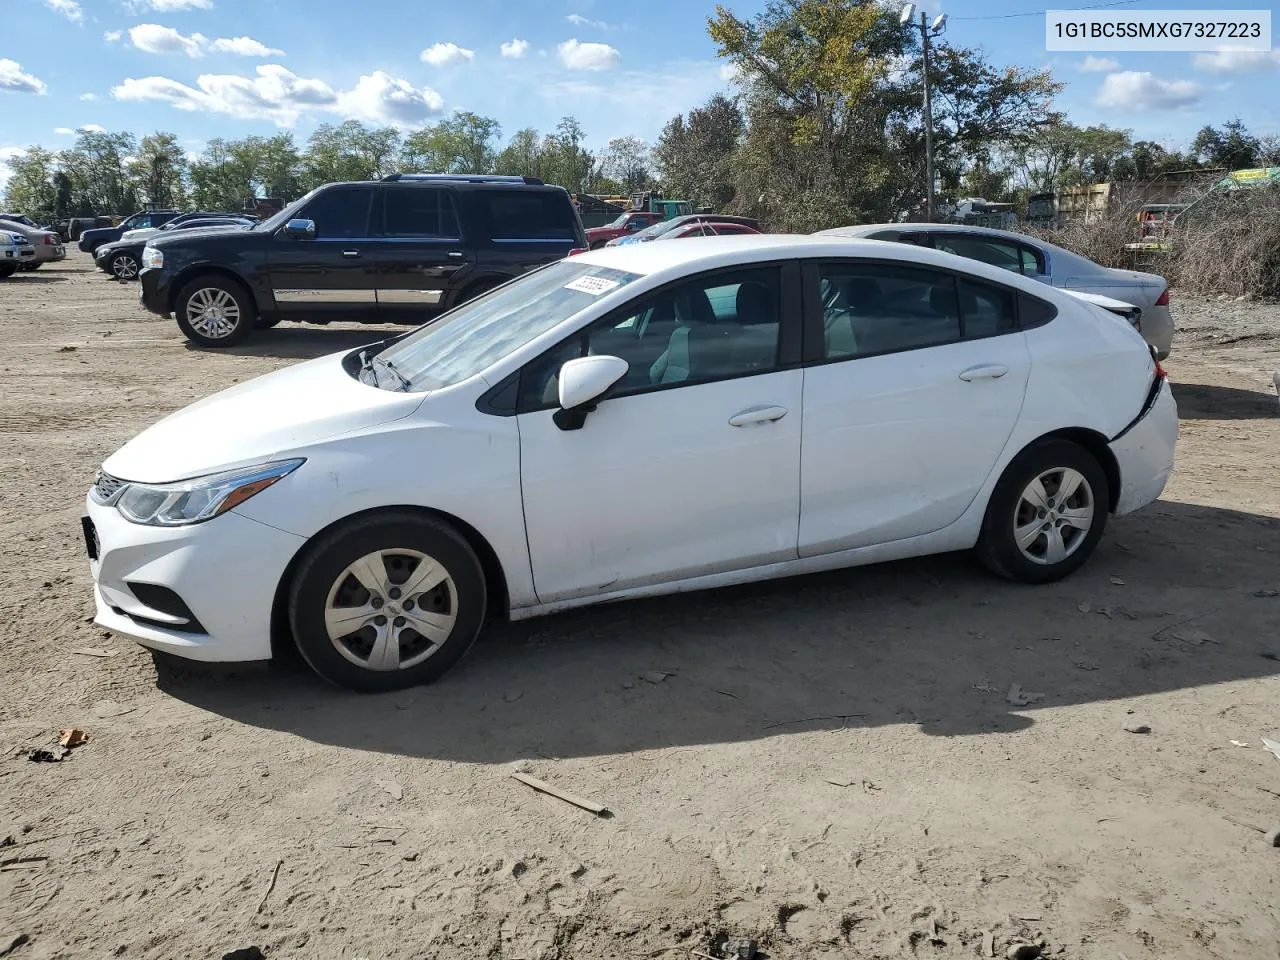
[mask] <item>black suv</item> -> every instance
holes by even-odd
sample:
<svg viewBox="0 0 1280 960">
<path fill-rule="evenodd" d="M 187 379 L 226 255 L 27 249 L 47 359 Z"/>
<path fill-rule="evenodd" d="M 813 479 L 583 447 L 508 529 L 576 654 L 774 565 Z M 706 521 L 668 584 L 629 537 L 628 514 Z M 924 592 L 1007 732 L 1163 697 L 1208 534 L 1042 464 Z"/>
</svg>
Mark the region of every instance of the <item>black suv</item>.
<svg viewBox="0 0 1280 960">
<path fill-rule="evenodd" d="M 151 237 L 144 251 L 140 299 L 149 312 L 175 317 L 186 338 L 206 347 L 222 347 L 244 342 L 256 327 L 271 327 L 283 320 L 325 323 L 336 321 L 419 323 L 531 269 L 587 247 L 585 233 L 567 192 L 530 177 L 395 174 L 378 181 L 335 183 L 321 187 L 249 230 Z"/>
<path fill-rule="evenodd" d="M 103 244 L 118 241 L 126 231 L 160 226 L 180 216 L 180 212 L 173 209 L 166 209 L 136 213 L 115 226 L 86 229 L 80 234 L 78 246 L 81 251 L 92 254 Z"/>
</svg>

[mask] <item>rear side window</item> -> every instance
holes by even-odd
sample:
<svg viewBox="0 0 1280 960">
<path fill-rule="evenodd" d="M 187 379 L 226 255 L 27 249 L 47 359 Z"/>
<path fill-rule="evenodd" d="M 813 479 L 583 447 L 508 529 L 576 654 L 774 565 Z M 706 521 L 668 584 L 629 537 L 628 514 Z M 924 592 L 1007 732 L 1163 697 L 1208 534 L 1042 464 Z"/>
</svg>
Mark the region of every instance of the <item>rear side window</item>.
<svg viewBox="0 0 1280 960">
<path fill-rule="evenodd" d="M 1029 329 L 1047 324 L 1058 314 L 1055 306 L 1041 299 L 1025 294 L 1019 294 L 1018 299 L 1019 321 L 1022 329 Z"/>
<path fill-rule="evenodd" d="M 1044 258 L 1039 252 L 1029 247 L 1020 247 L 1022 263 L 1022 271 L 1024 275 L 1030 276 L 1043 275 L 1045 272 Z"/>
<path fill-rule="evenodd" d="M 339 239 L 362 238 L 368 236 L 368 219 L 373 190 L 369 187 L 342 187 L 325 191 L 311 201 L 300 216 L 314 221 L 317 239 Z"/>
<path fill-rule="evenodd" d="M 1014 292 L 1004 288 L 960 278 L 958 286 L 964 337 L 968 339 L 982 338 L 1013 331 L 1018 326 Z"/>
<path fill-rule="evenodd" d="M 981 262 L 1017 273 L 1023 273 L 1022 248 L 1014 243 L 982 237 L 945 233 L 936 235 L 934 241 L 936 249 Z"/>
<path fill-rule="evenodd" d="M 449 191 L 436 188 L 411 187 L 402 189 L 387 189 L 384 193 L 383 234 L 390 237 L 411 238 L 457 239 L 459 235 L 457 220 Z"/>
<path fill-rule="evenodd" d="M 574 241 L 576 234 L 573 210 L 567 196 L 553 191 L 527 191 L 506 190 L 502 191 L 481 191 L 478 199 L 486 212 L 492 240 L 541 240 Z"/>
</svg>

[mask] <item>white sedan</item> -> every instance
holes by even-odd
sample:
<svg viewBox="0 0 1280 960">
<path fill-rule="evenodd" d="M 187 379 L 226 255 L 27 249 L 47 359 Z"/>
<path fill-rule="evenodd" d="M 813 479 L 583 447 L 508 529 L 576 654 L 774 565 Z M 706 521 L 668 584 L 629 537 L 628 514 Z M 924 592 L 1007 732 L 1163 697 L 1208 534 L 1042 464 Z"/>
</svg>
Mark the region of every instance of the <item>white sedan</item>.
<svg viewBox="0 0 1280 960">
<path fill-rule="evenodd" d="M 818 235 L 871 239 L 908 243 L 932 248 L 989 264 L 1065 290 L 1107 297 L 1130 304 L 1141 310 L 1135 324 L 1149 344 L 1156 349 L 1158 359 L 1165 359 L 1170 353 L 1174 331 L 1168 284 L 1165 279 L 1155 274 L 1104 267 L 1068 250 L 1032 237 L 1014 232 L 955 224 L 901 223 L 852 226 L 821 231 Z"/>
<path fill-rule="evenodd" d="M 725 585 L 969 548 L 996 574 L 1030 583 L 1057 580 L 1086 562 L 1111 515 L 1128 513 L 1159 497 L 1171 469 L 1178 415 L 1163 372 L 1134 328 L 1110 312 L 1018 275 L 929 250 L 827 237 L 753 236 L 597 250 L 535 270 L 385 344 L 295 365 L 208 397 L 144 431 L 106 461 L 88 497 L 84 526 L 95 584 L 96 622 L 154 649 L 206 662 L 269 659 L 273 642 L 293 642 L 320 675 L 352 689 L 387 690 L 434 679 L 464 655 L 488 618 L 518 619 L 604 601 Z"/>
</svg>

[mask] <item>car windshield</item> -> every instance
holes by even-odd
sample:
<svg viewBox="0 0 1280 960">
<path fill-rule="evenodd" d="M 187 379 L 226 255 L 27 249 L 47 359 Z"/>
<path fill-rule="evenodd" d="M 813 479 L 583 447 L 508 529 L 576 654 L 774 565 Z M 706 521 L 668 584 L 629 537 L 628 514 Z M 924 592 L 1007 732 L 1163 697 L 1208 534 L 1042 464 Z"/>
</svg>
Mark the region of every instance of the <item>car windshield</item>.
<svg viewBox="0 0 1280 960">
<path fill-rule="evenodd" d="M 638 279 L 641 275 L 567 259 L 550 264 L 444 314 L 378 354 L 377 359 L 391 362 L 397 375 L 405 380 L 405 391 L 427 391 L 458 383 L 475 375 L 594 303 L 598 298 Z"/>
<path fill-rule="evenodd" d="M 294 218 L 303 207 L 321 188 L 317 188 L 287 206 L 267 219 L 259 221 L 252 229 L 270 232 L 285 224 L 290 219 Z"/>
<path fill-rule="evenodd" d="M 648 227 L 636 234 L 636 237 L 647 240 L 657 238 L 674 229 L 680 226 L 687 226 L 689 222 L 678 220 L 667 220 L 652 225 Z"/>
<path fill-rule="evenodd" d="M 608 224 L 608 227 L 613 228 L 624 228 L 627 224 L 631 213 L 624 213 L 616 219 Z"/>
</svg>

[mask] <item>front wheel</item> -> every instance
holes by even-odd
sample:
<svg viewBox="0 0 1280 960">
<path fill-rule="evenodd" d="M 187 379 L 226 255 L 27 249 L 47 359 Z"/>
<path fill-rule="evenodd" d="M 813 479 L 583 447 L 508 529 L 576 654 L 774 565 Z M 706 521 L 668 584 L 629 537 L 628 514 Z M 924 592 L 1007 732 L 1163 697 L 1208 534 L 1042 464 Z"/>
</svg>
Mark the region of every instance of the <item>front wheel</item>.
<svg viewBox="0 0 1280 960">
<path fill-rule="evenodd" d="M 300 566 L 289 596 L 289 618 L 297 646 L 306 662 L 322 677 L 339 686 L 369 692 L 400 689 L 437 679 L 462 657 L 471 646 L 484 623 L 487 604 L 485 579 L 480 563 L 466 540 L 447 524 L 417 513 L 392 511 L 350 521 L 316 543 Z"/>
<path fill-rule="evenodd" d="M 18 266 L 20 270 L 26 272 L 32 272 L 36 270 L 41 266 L 41 262 L 37 261 L 29 261 Z"/>
<path fill-rule="evenodd" d="M 242 287 L 233 281 L 217 276 L 197 277 L 186 285 L 178 295 L 175 305 L 175 314 L 179 327 L 187 338 L 204 347 L 227 347 L 243 342 L 251 335 L 257 316 L 250 294 Z"/>
<path fill-rule="evenodd" d="M 17 271 L 17 264 L 0 264 L 0 279 L 6 279 L 12 276 Z"/>
<path fill-rule="evenodd" d="M 1107 476 L 1095 457 L 1078 444 L 1062 439 L 1052 439 L 1035 444 L 1015 458 L 997 484 L 989 502 L 977 548 L 978 556 L 991 571 L 1006 578 L 1031 583 L 1044 583 L 1061 579 L 1078 569 L 1092 553 L 1102 535 L 1107 520 L 1110 498 Z"/>
<path fill-rule="evenodd" d="M 139 268 L 138 260 L 131 254 L 125 252 L 112 256 L 109 265 L 110 271 L 117 281 L 128 282 L 137 279 Z"/>
</svg>

